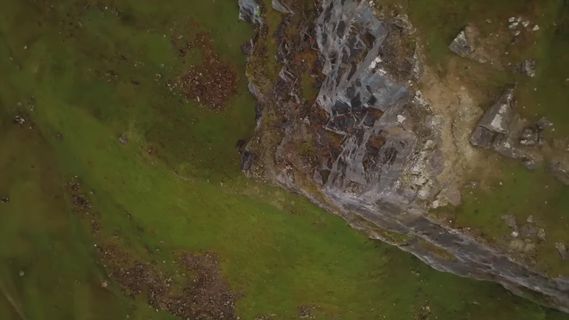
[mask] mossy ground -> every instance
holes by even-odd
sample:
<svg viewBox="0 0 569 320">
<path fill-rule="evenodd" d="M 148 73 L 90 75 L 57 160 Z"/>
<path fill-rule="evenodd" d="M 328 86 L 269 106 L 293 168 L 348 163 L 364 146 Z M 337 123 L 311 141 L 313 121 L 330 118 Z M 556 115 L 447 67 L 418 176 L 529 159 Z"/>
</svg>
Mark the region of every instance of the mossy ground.
<svg viewBox="0 0 569 320">
<path fill-rule="evenodd" d="M 179 57 L 171 40 L 203 30 L 210 32 L 221 55 L 244 74 L 244 60 L 239 47 L 251 34 L 250 27 L 238 21 L 235 1 L 169 1 L 158 5 L 153 1 L 61 1 L 53 3 L 42 1 L 0 0 L 0 24 L 0 133 L 0 193 L 11 201 L 0 204 L 0 319 L 147 319 L 170 319 L 170 315 L 150 309 L 142 299 L 126 297 L 111 280 L 107 289 L 101 283 L 109 280 L 95 254 L 94 240 L 84 220 L 71 212 L 64 187 L 73 176 L 80 176 L 101 219 L 101 233 L 124 244 L 126 248 L 166 268 L 174 268 L 169 257 L 181 250 L 216 252 L 222 260 L 223 272 L 234 290 L 242 295 L 237 304 L 241 320 L 274 314 L 273 319 L 297 319 L 300 306 L 313 306 L 316 319 L 566 319 L 565 315 L 550 311 L 511 295 L 496 285 L 468 280 L 433 271 L 418 260 L 391 247 L 370 240 L 298 196 L 243 178 L 239 171 L 239 157 L 235 148 L 236 140 L 247 138 L 254 128 L 254 102 L 247 92 L 245 78 L 239 78 L 239 92 L 223 112 L 212 112 L 203 107 L 186 102 L 168 88 L 168 81 L 182 74 L 189 62 Z M 21 126 L 12 122 L 16 115 L 24 116 L 26 123 Z M 128 144 L 121 144 L 117 138 L 126 133 Z"/>
</svg>

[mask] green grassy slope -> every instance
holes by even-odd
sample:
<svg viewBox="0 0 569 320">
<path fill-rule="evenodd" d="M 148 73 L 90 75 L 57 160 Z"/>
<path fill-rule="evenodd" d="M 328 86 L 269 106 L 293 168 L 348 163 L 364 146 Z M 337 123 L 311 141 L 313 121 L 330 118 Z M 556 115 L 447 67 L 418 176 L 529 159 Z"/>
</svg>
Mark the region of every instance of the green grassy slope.
<svg viewBox="0 0 569 320">
<path fill-rule="evenodd" d="M 169 1 L 159 5 L 152 1 L 124 1 L 117 5 L 112 1 L 60 1 L 54 4 L 43 1 L 0 0 L 0 117 L 0 193 L 9 196 L 10 202 L 0 204 L 0 319 L 169 319 L 168 315 L 149 308 L 143 299 L 126 298 L 112 281 L 107 289 L 100 285 L 108 279 L 95 255 L 94 240 L 83 220 L 70 210 L 63 187 L 74 176 L 79 176 L 91 192 L 91 199 L 101 218 L 102 237 L 116 238 L 147 261 L 162 262 L 162 269 L 176 268 L 169 258 L 182 250 L 215 252 L 221 257 L 223 272 L 236 292 L 240 293 L 237 310 L 242 320 L 274 314 L 273 319 L 297 319 L 300 306 L 312 305 L 318 319 L 567 319 L 563 316 L 515 297 L 496 285 L 472 281 L 433 271 L 414 258 L 388 246 L 368 240 L 339 219 L 319 210 L 302 198 L 256 182 L 246 180 L 240 175 L 236 141 L 248 137 L 254 125 L 254 100 L 247 94 L 244 76 L 239 79 L 239 92 L 225 112 L 214 113 L 184 101 L 168 89 L 167 81 L 179 76 L 191 61 L 178 57 L 170 39 L 205 30 L 210 32 L 222 57 L 244 72 L 244 60 L 238 47 L 251 35 L 250 27 L 237 21 L 237 8 L 232 0 Z M 16 115 L 26 115 L 26 125 L 20 127 L 12 122 Z M 126 132 L 130 143 L 119 144 L 117 137 Z"/>
</svg>

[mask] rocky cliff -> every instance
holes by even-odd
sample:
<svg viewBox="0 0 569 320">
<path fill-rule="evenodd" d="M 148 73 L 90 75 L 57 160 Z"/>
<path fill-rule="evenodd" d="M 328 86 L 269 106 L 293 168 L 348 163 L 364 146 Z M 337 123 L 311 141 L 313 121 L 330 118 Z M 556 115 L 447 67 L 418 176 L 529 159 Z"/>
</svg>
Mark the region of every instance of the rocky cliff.
<svg viewBox="0 0 569 320">
<path fill-rule="evenodd" d="M 516 293 L 569 312 L 569 279 L 550 277 L 509 256 L 505 252 L 461 230 L 454 229 L 426 214 L 434 203 L 459 201 L 448 173 L 451 165 L 444 147 L 447 142 L 440 121 L 444 114 L 417 89 L 425 77 L 420 49 L 414 41 L 414 29 L 405 16 L 378 16 L 372 6 L 373 2 L 350 0 L 319 0 L 314 10 L 306 10 L 300 1 L 273 1 L 271 5 L 285 16 L 275 35 L 269 34 L 260 12 L 271 10 L 252 0 L 239 0 L 242 18 L 257 25 L 258 31 L 254 41 L 248 45 L 250 89 L 259 101 L 259 116 L 256 134 L 243 150 L 243 169 L 251 176 L 270 180 L 305 195 L 324 208 L 343 217 L 354 227 L 367 233 L 370 237 L 383 240 L 413 254 L 436 269 L 478 279 L 494 281 Z M 275 36 L 277 43 L 278 74 L 273 77 L 256 69 L 270 50 L 262 39 Z M 483 133 L 500 134 L 499 129 L 492 131 L 485 124 L 502 126 L 487 115 L 473 131 L 472 144 L 490 144 Z M 302 78 L 308 68 L 320 88 L 314 100 L 305 99 L 302 93 Z M 310 54 L 318 56 L 311 63 Z"/>
</svg>

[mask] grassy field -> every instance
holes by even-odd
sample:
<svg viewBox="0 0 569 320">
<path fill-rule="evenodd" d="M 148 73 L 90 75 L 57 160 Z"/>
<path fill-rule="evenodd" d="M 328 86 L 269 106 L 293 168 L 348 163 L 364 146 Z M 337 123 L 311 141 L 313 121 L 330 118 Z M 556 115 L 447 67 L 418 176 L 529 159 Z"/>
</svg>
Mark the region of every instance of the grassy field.
<svg viewBox="0 0 569 320">
<path fill-rule="evenodd" d="M 65 184 L 78 175 L 87 189 L 100 218 L 102 236 L 122 242 L 125 248 L 166 270 L 176 267 L 171 258 L 179 251 L 213 251 L 221 257 L 223 273 L 239 296 L 236 307 L 241 319 L 253 319 L 264 314 L 269 319 L 297 319 L 303 306 L 309 306 L 316 319 L 483 319 L 560 320 L 568 317 L 517 298 L 496 285 L 468 280 L 433 271 L 414 258 L 391 247 L 366 239 L 339 219 L 309 204 L 306 200 L 273 187 L 247 180 L 240 175 L 236 141 L 247 138 L 254 128 L 254 102 L 247 92 L 240 46 L 251 34 L 250 27 L 237 21 L 237 6 L 230 0 L 170 1 L 160 6 L 152 1 L 60 1 L 56 3 L 41 1 L 0 0 L 0 24 L 0 182 L 0 196 L 9 198 L 9 203 L 0 202 L 0 319 L 171 319 L 169 314 L 149 308 L 142 297 L 127 298 L 115 283 L 101 286 L 108 278 L 95 252 L 95 240 L 83 218 L 73 213 L 66 198 Z M 240 70 L 239 91 L 224 112 L 212 112 L 201 106 L 187 103 L 167 85 L 191 63 L 200 60 L 199 56 L 180 57 L 171 42 L 181 36 L 190 37 L 198 31 L 209 31 L 221 56 Z M 13 122 L 17 115 L 27 120 L 22 126 Z M 118 143 L 121 135 L 128 137 L 128 144 Z"/>
</svg>

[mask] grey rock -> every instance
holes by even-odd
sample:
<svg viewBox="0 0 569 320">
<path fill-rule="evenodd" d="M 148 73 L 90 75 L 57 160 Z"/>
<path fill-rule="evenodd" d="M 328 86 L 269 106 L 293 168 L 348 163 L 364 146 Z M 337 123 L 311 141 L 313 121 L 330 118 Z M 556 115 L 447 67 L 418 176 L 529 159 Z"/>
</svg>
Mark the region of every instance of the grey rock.
<svg viewBox="0 0 569 320">
<path fill-rule="evenodd" d="M 470 142 L 475 146 L 481 147 L 489 149 L 495 147 L 495 143 L 498 139 L 502 140 L 510 133 L 510 127 L 514 114 L 514 102 L 513 89 L 507 89 L 502 95 L 495 104 L 490 107 L 485 113 L 474 130 L 471 136 Z"/>
<path fill-rule="evenodd" d="M 416 133 L 403 127 L 398 119 L 406 118 L 404 125 L 417 128 L 422 127 L 425 134 L 424 139 L 428 139 L 428 129 L 425 125 L 411 119 L 410 112 L 420 116 L 422 107 L 409 103 L 414 94 L 410 89 L 381 71 L 381 53 L 384 48 L 384 42 L 392 26 L 378 19 L 366 2 L 328 0 L 322 2 L 322 12 L 316 22 L 316 38 L 323 62 L 323 73 L 325 77 L 317 98 L 317 105 L 327 113 L 329 118 L 326 128 L 345 137 L 339 157 L 331 160 L 330 173 L 324 187 L 331 195 L 343 197 L 349 193 L 361 197 L 362 201 L 373 203 L 381 200 L 408 206 L 410 198 L 419 196 L 416 186 L 401 185 L 403 174 L 413 166 L 412 156 L 418 158 L 419 147 L 422 143 Z M 374 141 L 387 141 L 379 147 Z M 380 118 L 373 115 L 384 113 Z"/>
<path fill-rule="evenodd" d="M 522 72 L 523 73 L 528 76 L 533 78 L 536 74 L 536 68 L 537 64 L 536 60 L 532 59 L 527 59 L 522 62 L 520 67 Z"/>
<path fill-rule="evenodd" d="M 546 238 L 546 233 L 545 229 L 541 228 L 538 229 L 537 237 L 539 240 L 544 241 Z"/>
<path fill-rule="evenodd" d="M 555 247 L 559 254 L 562 259 L 563 260 L 567 260 L 568 256 L 568 253 L 567 248 L 565 244 L 560 242 L 556 242 L 558 243 L 555 243 Z"/>
<path fill-rule="evenodd" d="M 546 118 L 544 116 L 537 121 L 536 125 L 539 130 L 543 131 L 552 127 L 553 127 L 554 124 Z"/>
<path fill-rule="evenodd" d="M 520 144 L 526 146 L 534 146 L 540 143 L 541 138 L 540 134 L 540 130 L 536 127 L 531 126 L 533 127 L 526 127 L 522 132 L 522 134 L 520 138 Z"/>
<path fill-rule="evenodd" d="M 520 231 L 521 236 L 525 238 L 532 239 L 536 239 L 538 234 L 539 229 L 535 225 L 529 224 L 525 224 L 521 226 Z"/>
<path fill-rule="evenodd" d="M 472 145 L 483 148 L 492 150 L 506 157 L 518 160 L 524 164 L 528 169 L 532 170 L 537 168 L 543 159 L 538 154 L 520 147 L 535 145 L 541 142 L 541 131 L 533 127 L 522 130 L 520 125 L 524 122 L 515 111 L 515 101 L 513 89 L 507 89 L 499 99 L 485 113 L 471 134 L 470 141 Z"/>
<path fill-rule="evenodd" d="M 284 0 L 272 0 L 272 6 L 275 10 L 280 12 L 284 14 L 291 14 L 294 12 L 282 1 Z"/>
<path fill-rule="evenodd" d="M 129 140 L 128 141 L 128 137 L 126 133 L 122 133 L 124 134 L 121 134 L 118 138 L 119 143 L 123 145 L 124 145 L 128 144 Z"/>
<path fill-rule="evenodd" d="M 540 118 L 534 125 L 530 126 L 524 128 L 521 134 L 519 141 L 521 145 L 525 146 L 529 146 L 544 145 L 544 131 L 552 127 L 553 123 L 548 120 L 544 117 Z"/>
<path fill-rule="evenodd" d="M 249 151 L 246 150 L 242 152 L 241 157 L 241 170 L 245 171 L 249 170 L 252 166 L 255 159 L 255 158 L 254 154 Z"/>
<path fill-rule="evenodd" d="M 261 11 L 260 5 L 258 4 L 256 0 L 238 0 L 239 9 L 239 18 L 244 21 L 249 22 L 253 24 L 260 25 L 262 24 Z"/>
<path fill-rule="evenodd" d="M 461 30 L 449 45 L 449 49 L 454 53 L 462 57 L 470 57 L 475 51 L 473 43 L 473 39 L 471 39 L 470 34 L 467 28 Z"/>
<path fill-rule="evenodd" d="M 525 245 L 526 245 L 524 241 L 520 239 L 513 239 L 515 240 L 511 240 L 509 246 L 510 250 L 519 252 L 524 251 Z"/>
<path fill-rule="evenodd" d="M 490 149 L 492 148 L 497 137 L 496 133 L 481 126 L 477 126 L 474 130 L 470 138 L 470 141 L 472 145 L 483 148 Z"/>
<path fill-rule="evenodd" d="M 558 160 L 559 161 L 552 161 L 550 164 L 550 170 L 554 177 L 561 182 L 566 185 L 569 185 L 569 164 L 566 163 Z"/>
<path fill-rule="evenodd" d="M 414 91 L 403 84 L 410 80 L 396 81 L 383 67 L 384 61 L 380 54 L 390 31 L 389 23 L 376 18 L 366 1 L 334 0 L 322 0 L 321 13 L 316 22 L 317 43 L 323 62 L 324 79 L 316 102 L 329 116 L 328 129 L 344 136 L 339 157 L 330 160 L 329 175 L 321 189 L 327 199 L 340 209 L 343 216 L 354 224 L 354 215 L 384 229 L 418 238 L 444 250 L 455 257 L 453 261 L 444 261 L 431 252 L 423 249 L 413 241 L 399 247 L 439 270 L 476 278 L 497 281 L 517 293 L 529 289 L 542 293 L 556 307 L 569 310 L 569 279 L 554 280 L 508 258 L 465 234 L 446 227 L 423 216 L 425 209 L 424 199 L 433 199 L 441 190 L 435 178 L 440 169 L 432 164 L 437 164 L 437 153 L 425 147 L 436 138 L 431 127 L 426 123 L 429 118 L 428 108 L 416 102 Z M 530 166 L 535 165 L 536 160 L 509 145 L 514 139 L 510 128 L 515 119 L 513 89 L 508 89 L 483 117 L 477 127 L 481 143 L 511 157 L 525 161 Z M 459 34 L 456 45 L 461 48 L 460 54 L 471 54 L 473 49 L 466 33 L 463 40 Z M 375 108 L 384 114 L 366 126 L 365 114 Z M 536 246 L 521 241 L 520 251 L 532 251 Z M 386 142 L 380 148 L 369 148 L 377 137 Z M 404 126 L 400 122 L 401 116 L 405 117 Z M 287 187 L 294 184 L 288 180 Z"/>
<path fill-rule="evenodd" d="M 26 122 L 26 120 L 24 116 L 20 115 L 16 115 L 14 118 L 14 123 L 21 126 L 25 124 Z"/>
<path fill-rule="evenodd" d="M 509 228 L 516 230 L 518 228 L 516 219 L 513 215 L 509 214 L 508 215 L 504 215 L 501 217 L 502 219 Z"/>
<path fill-rule="evenodd" d="M 536 249 L 536 244 L 530 240 L 527 240 L 526 238 L 525 244 L 523 250 L 525 254 L 528 254 L 534 252 Z"/>
<path fill-rule="evenodd" d="M 507 89 L 500 98 L 484 115 L 480 121 L 479 125 L 497 134 L 502 134 L 506 135 L 509 133 L 514 113 L 514 98 L 513 89 Z"/>
</svg>

